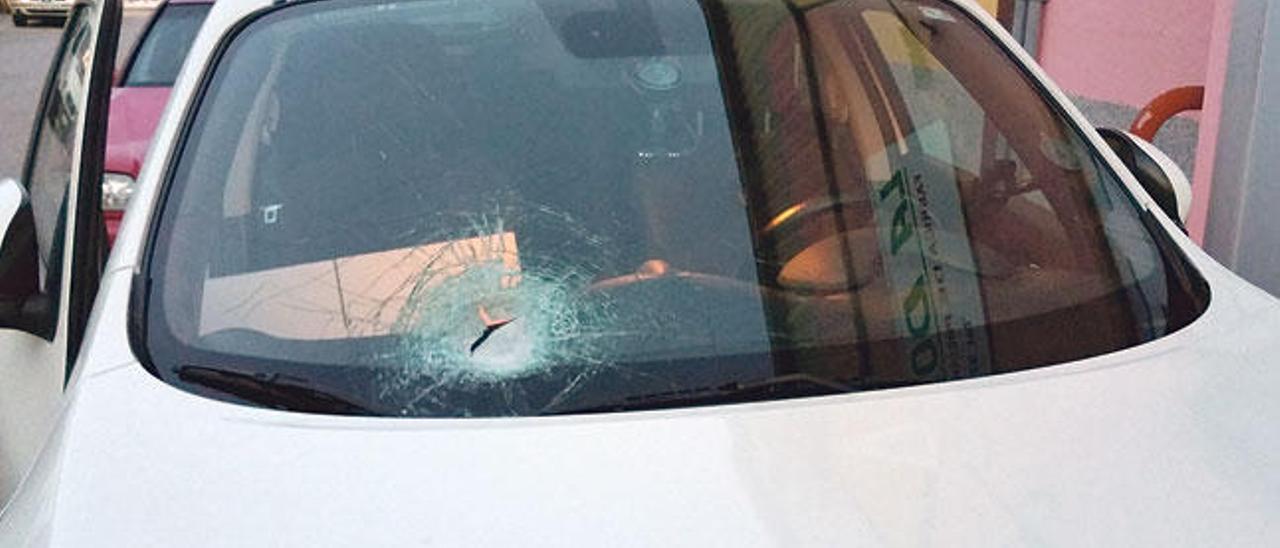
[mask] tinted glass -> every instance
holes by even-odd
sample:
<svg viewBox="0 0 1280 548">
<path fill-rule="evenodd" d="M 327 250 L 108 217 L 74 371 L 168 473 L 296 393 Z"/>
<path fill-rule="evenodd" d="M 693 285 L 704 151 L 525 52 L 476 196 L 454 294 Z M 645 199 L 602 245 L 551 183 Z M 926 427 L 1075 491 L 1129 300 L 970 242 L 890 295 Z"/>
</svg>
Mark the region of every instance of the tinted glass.
<svg viewBox="0 0 1280 548">
<path fill-rule="evenodd" d="M 36 123 L 31 153 L 24 178 L 28 189 L 36 230 L 42 292 L 57 296 L 63 268 L 64 235 L 67 219 L 68 193 L 71 183 L 78 134 L 85 107 L 85 95 L 89 79 L 94 33 L 94 15 L 88 6 L 77 6 L 70 15 L 61 45 L 52 67 L 52 77 Z"/>
<path fill-rule="evenodd" d="M 525 415 L 709 404 L 866 390 L 1005 373 L 1114 351 L 1158 338 L 1190 322 L 1204 303 L 1187 268 L 1077 132 L 967 14 L 938 1 L 856 0 L 810 5 L 761 2 L 666 0 L 588 2 L 502 0 L 479 2 L 329 2 L 282 8 L 248 25 L 219 60 L 181 153 L 150 260 L 146 334 L 153 369 L 166 380 L 214 397 L 307 411 L 426 416 Z"/>
<path fill-rule="evenodd" d="M 172 86 L 201 25 L 213 4 L 172 4 L 163 7 L 137 47 L 125 81 L 125 86 Z"/>
</svg>

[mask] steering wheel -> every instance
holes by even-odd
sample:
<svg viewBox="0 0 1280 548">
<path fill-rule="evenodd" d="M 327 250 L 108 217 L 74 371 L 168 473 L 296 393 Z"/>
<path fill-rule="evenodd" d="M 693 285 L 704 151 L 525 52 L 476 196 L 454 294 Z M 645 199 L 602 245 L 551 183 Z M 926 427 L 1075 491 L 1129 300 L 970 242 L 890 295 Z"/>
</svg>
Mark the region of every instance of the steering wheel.
<svg viewBox="0 0 1280 548">
<path fill-rule="evenodd" d="M 851 292 L 867 286 L 883 275 L 885 269 L 881 228 L 876 222 L 865 199 L 842 196 L 835 199 L 821 196 L 797 204 L 780 212 L 761 231 L 762 240 L 775 251 L 776 271 L 769 283 L 790 291 L 823 295 Z M 1004 256 L 996 250 L 973 239 L 960 227 L 945 228 L 934 224 L 931 239 L 941 245 L 931 246 L 930 260 L 978 276 L 1007 274 L 1012 267 Z M 969 253 L 983 257 L 983 272 L 979 272 L 975 257 Z"/>
<path fill-rule="evenodd" d="M 865 199 L 847 195 L 837 197 L 821 196 L 803 201 L 783 210 L 772 218 L 759 232 L 760 240 L 775 256 L 764 259 L 771 262 L 775 270 L 766 274 L 768 285 L 805 293 L 827 294 L 848 292 L 869 284 L 877 277 L 880 270 L 876 228 L 872 216 L 859 212 L 869 207 Z"/>
</svg>

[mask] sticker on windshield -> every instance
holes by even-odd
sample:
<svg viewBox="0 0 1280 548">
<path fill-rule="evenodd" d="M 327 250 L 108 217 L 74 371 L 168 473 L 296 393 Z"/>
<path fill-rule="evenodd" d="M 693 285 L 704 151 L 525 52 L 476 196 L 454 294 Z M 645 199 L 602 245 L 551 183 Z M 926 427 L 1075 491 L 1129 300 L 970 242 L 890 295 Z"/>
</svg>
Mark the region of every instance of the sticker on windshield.
<svg viewBox="0 0 1280 548">
<path fill-rule="evenodd" d="M 931 169 L 920 157 L 906 156 L 898 159 L 898 166 L 890 180 L 871 188 L 881 257 L 894 301 L 895 323 L 911 381 L 924 382 L 972 377 L 991 373 L 991 359 L 987 334 L 981 326 L 987 323 L 978 281 L 978 273 L 955 178 L 940 169 Z M 911 149 L 920 150 L 918 142 L 913 142 Z"/>
</svg>

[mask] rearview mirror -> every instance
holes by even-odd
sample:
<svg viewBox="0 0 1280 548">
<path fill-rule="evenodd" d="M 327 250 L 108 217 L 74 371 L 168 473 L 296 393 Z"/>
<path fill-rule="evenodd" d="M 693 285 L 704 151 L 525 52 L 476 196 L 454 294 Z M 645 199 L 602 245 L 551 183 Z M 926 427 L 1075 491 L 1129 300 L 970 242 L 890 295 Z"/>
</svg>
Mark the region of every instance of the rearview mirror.
<svg viewBox="0 0 1280 548">
<path fill-rule="evenodd" d="M 46 320 L 48 311 L 47 300 L 40 292 L 37 248 L 34 218 L 25 188 L 14 179 L 8 178 L 0 180 L 0 328 L 15 328 L 42 336 L 47 336 L 48 324 Z"/>
<path fill-rule="evenodd" d="M 1192 192 L 1189 179 L 1176 163 L 1152 144 L 1130 133 L 1113 129 L 1098 129 L 1099 133 L 1162 210 L 1184 230 L 1190 210 Z"/>
</svg>

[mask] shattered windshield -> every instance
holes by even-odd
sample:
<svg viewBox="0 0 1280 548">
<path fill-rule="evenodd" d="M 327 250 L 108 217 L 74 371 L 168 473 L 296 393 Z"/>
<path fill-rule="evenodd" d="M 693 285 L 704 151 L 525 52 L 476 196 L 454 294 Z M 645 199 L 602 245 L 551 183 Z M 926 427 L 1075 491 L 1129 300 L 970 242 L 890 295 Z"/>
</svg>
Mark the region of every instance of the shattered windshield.
<svg viewBox="0 0 1280 548">
<path fill-rule="evenodd" d="M 1106 353 L 1158 338 L 1190 322 L 1204 306 L 1199 282 L 1079 135 L 965 12 L 936 0 L 846 0 L 822 3 L 732 0 L 413 0 L 402 2 L 336 0 L 280 7 L 244 27 L 217 61 L 181 146 L 146 269 L 145 337 L 150 369 L 169 382 L 215 398 L 300 411 L 408 416 L 503 416 L 615 411 L 813 396 L 1001 374 Z"/>
</svg>

